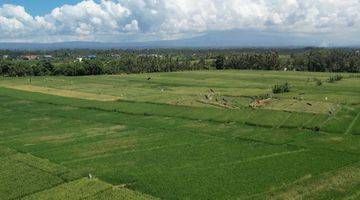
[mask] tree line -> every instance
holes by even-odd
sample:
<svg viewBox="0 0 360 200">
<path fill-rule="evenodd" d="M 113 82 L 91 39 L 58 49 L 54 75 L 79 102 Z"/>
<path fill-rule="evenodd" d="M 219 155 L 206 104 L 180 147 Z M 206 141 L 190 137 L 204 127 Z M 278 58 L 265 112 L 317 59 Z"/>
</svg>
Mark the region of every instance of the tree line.
<svg viewBox="0 0 360 200">
<path fill-rule="evenodd" d="M 120 52 L 116 57 L 112 56 L 115 53 L 111 50 L 98 52 L 94 50 L 92 53 L 99 55 L 96 59 L 85 59 L 81 62 L 74 60 L 76 51 L 71 53 L 71 58 L 67 57 L 66 51 L 56 52 L 54 54 L 65 56 L 64 59 L 26 61 L 18 59 L 4 59 L 0 60 L 0 74 L 4 76 L 32 76 L 55 75 L 76 76 L 126 73 L 139 73 L 168 72 L 185 70 L 224 69 L 276 70 L 287 70 L 329 72 L 360 72 L 360 54 L 358 50 L 338 49 L 325 49 L 291 50 L 287 51 L 283 49 L 279 50 L 259 50 L 187 50 L 162 50 L 158 52 L 151 50 L 135 52 Z"/>
<path fill-rule="evenodd" d="M 33 76 L 56 75 L 73 76 L 96 75 L 108 74 L 131 73 L 143 73 L 164 72 L 168 72 L 184 70 L 196 70 L 205 69 L 205 65 L 200 62 L 192 62 L 189 60 L 181 60 L 176 58 L 170 57 L 139 56 L 131 56 L 126 58 L 106 60 L 102 59 L 87 59 L 80 62 L 79 61 L 75 61 L 60 63 L 53 63 L 50 61 L 45 60 L 35 61 L 9 60 L 0 60 L 0 74 L 4 76 Z"/>
<path fill-rule="evenodd" d="M 311 51 L 286 55 L 281 55 L 274 51 L 265 53 L 247 53 L 223 55 L 219 55 L 216 59 L 215 64 L 216 69 L 240 69 L 263 70 L 290 70 L 303 71 L 326 72 L 360 72 L 360 52 L 356 51 L 330 50 L 313 50 Z"/>
</svg>

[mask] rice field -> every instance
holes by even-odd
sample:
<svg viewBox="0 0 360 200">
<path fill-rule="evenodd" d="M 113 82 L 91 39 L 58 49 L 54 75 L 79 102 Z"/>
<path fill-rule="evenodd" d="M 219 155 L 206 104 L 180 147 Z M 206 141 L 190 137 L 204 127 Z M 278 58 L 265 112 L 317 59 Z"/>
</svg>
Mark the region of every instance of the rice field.
<svg viewBox="0 0 360 200">
<path fill-rule="evenodd" d="M 329 73 L 255 71 L 194 71 L 186 72 L 104 76 L 0 78 L 0 199 L 215 199 L 360 199 L 360 79 L 343 73 L 344 79 L 335 83 L 326 83 Z M 291 92 L 273 95 L 271 89 L 273 85 L 285 83 L 291 84 Z M 314 82 L 315 77 L 324 81 L 320 87 Z"/>
</svg>

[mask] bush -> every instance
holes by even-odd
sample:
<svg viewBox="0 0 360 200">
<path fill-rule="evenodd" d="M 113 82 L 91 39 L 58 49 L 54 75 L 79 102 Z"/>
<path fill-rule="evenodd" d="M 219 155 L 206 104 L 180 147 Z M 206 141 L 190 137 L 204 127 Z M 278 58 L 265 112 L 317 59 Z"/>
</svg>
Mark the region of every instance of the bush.
<svg viewBox="0 0 360 200">
<path fill-rule="evenodd" d="M 343 76 L 339 74 L 338 74 L 334 76 L 332 76 L 328 79 L 328 83 L 333 83 L 337 81 L 339 81 L 343 79 Z"/>
<path fill-rule="evenodd" d="M 286 81 L 286 83 L 279 85 L 278 84 L 273 86 L 272 91 L 275 94 L 282 93 L 286 93 L 290 92 L 290 86 Z"/>
<path fill-rule="evenodd" d="M 221 55 L 217 57 L 216 60 L 214 64 L 215 64 L 215 68 L 219 70 L 224 69 L 225 67 L 225 57 Z"/>
<path fill-rule="evenodd" d="M 87 75 L 99 75 L 104 73 L 104 67 L 102 62 L 98 60 L 85 60 L 82 64 L 83 69 L 85 70 L 84 74 Z"/>
<path fill-rule="evenodd" d="M 273 97 L 269 94 L 260 94 L 262 95 L 257 95 L 253 97 L 252 98 L 256 100 L 261 100 L 271 98 Z"/>
<path fill-rule="evenodd" d="M 322 81 L 319 79 L 315 78 L 314 80 L 316 85 L 319 86 L 323 85 L 322 84 Z"/>
</svg>

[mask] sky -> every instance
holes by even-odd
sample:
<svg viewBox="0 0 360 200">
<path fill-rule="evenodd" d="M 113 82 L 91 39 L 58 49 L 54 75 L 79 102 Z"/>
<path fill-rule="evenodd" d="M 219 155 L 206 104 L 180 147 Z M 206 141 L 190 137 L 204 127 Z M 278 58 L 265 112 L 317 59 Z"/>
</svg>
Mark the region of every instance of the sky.
<svg viewBox="0 0 360 200">
<path fill-rule="evenodd" d="M 2 5 L 6 4 L 10 4 L 17 5 L 24 7 L 29 14 L 33 16 L 34 16 L 44 15 L 50 13 L 52 10 L 65 4 L 75 4 L 81 2 L 81 0 L 0 0 L 0 1 Z M 96 1 L 94 2 L 98 2 L 100 1 Z"/>
<path fill-rule="evenodd" d="M 0 42 L 45 42 L 83 41 L 114 42 L 168 40 L 189 38 L 217 31 L 224 31 L 241 30 L 249 30 L 260 33 L 264 32 L 287 36 L 305 36 L 321 44 L 334 43 L 346 45 L 356 44 L 360 46 L 360 0 L 0 0 Z"/>
</svg>

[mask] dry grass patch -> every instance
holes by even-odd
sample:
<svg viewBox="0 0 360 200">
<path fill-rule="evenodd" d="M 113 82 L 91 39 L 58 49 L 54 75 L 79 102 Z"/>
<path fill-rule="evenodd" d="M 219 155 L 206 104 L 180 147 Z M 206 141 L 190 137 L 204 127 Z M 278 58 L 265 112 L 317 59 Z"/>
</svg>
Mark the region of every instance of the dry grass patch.
<svg viewBox="0 0 360 200">
<path fill-rule="evenodd" d="M 78 110 L 79 108 L 78 107 L 68 106 L 63 106 L 65 107 L 60 108 L 65 111 L 69 111 Z"/>
<path fill-rule="evenodd" d="M 38 118 L 34 118 L 30 119 L 30 121 L 39 122 L 43 122 L 41 121 L 45 122 L 51 120 L 49 117 L 42 117 Z"/>
<path fill-rule="evenodd" d="M 137 140 L 135 139 L 115 139 L 115 140 L 100 142 L 102 143 L 97 143 L 90 145 L 86 147 L 79 148 L 73 151 L 76 156 L 81 158 L 86 157 L 90 157 L 105 154 L 116 150 L 134 148 L 136 144 Z"/>
<path fill-rule="evenodd" d="M 19 90 L 33 92 L 55 95 L 65 97 L 77 98 L 84 99 L 92 100 L 105 101 L 114 101 L 119 99 L 119 97 L 111 96 L 112 95 L 96 94 L 84 92 L 74 91 L 59 89 L 44 87 L 29 85 L 3 85 L 3 87 Z"/>
<path fill-rule="evenodd" d="M 265 103 L 263 107 L 266 109 L 277 110 L 291 111 L 300 112 L 324 114 L 334 114 L 337 109 L 336 105 L 332 103 L 323 102 L 311 101 L 304 100 L 286 99 L 270 99 L 272 100 L 267 100 L 266 105 Z"/>
<path fill-rule="evenodd" d="M 18 100 L 11 103 L 18 104 L 29 104 L 33 103 L 33 102 L 26 100 Z"/>
<path fill-rule="evenodd" d="M 107 127 L 103 127 L 89 128 L 87 131 L 86 129 L 86 134 L 89 138 L 90 137 L 101 135 L 108 135 L 118 133 L 120 131 L 125 129 L 126 127 L 123 125 L 115 125 L 113 126 Z"/>
<path fill-rule="evenodd" d="M 43 142 L 56 141 L 67 140 L 73 137 L 73 134 L 63 134 L 61 135 L 56 135 L 42 136 L 35 139 L 35 140 L 39 142 Z"/>
</svg>

